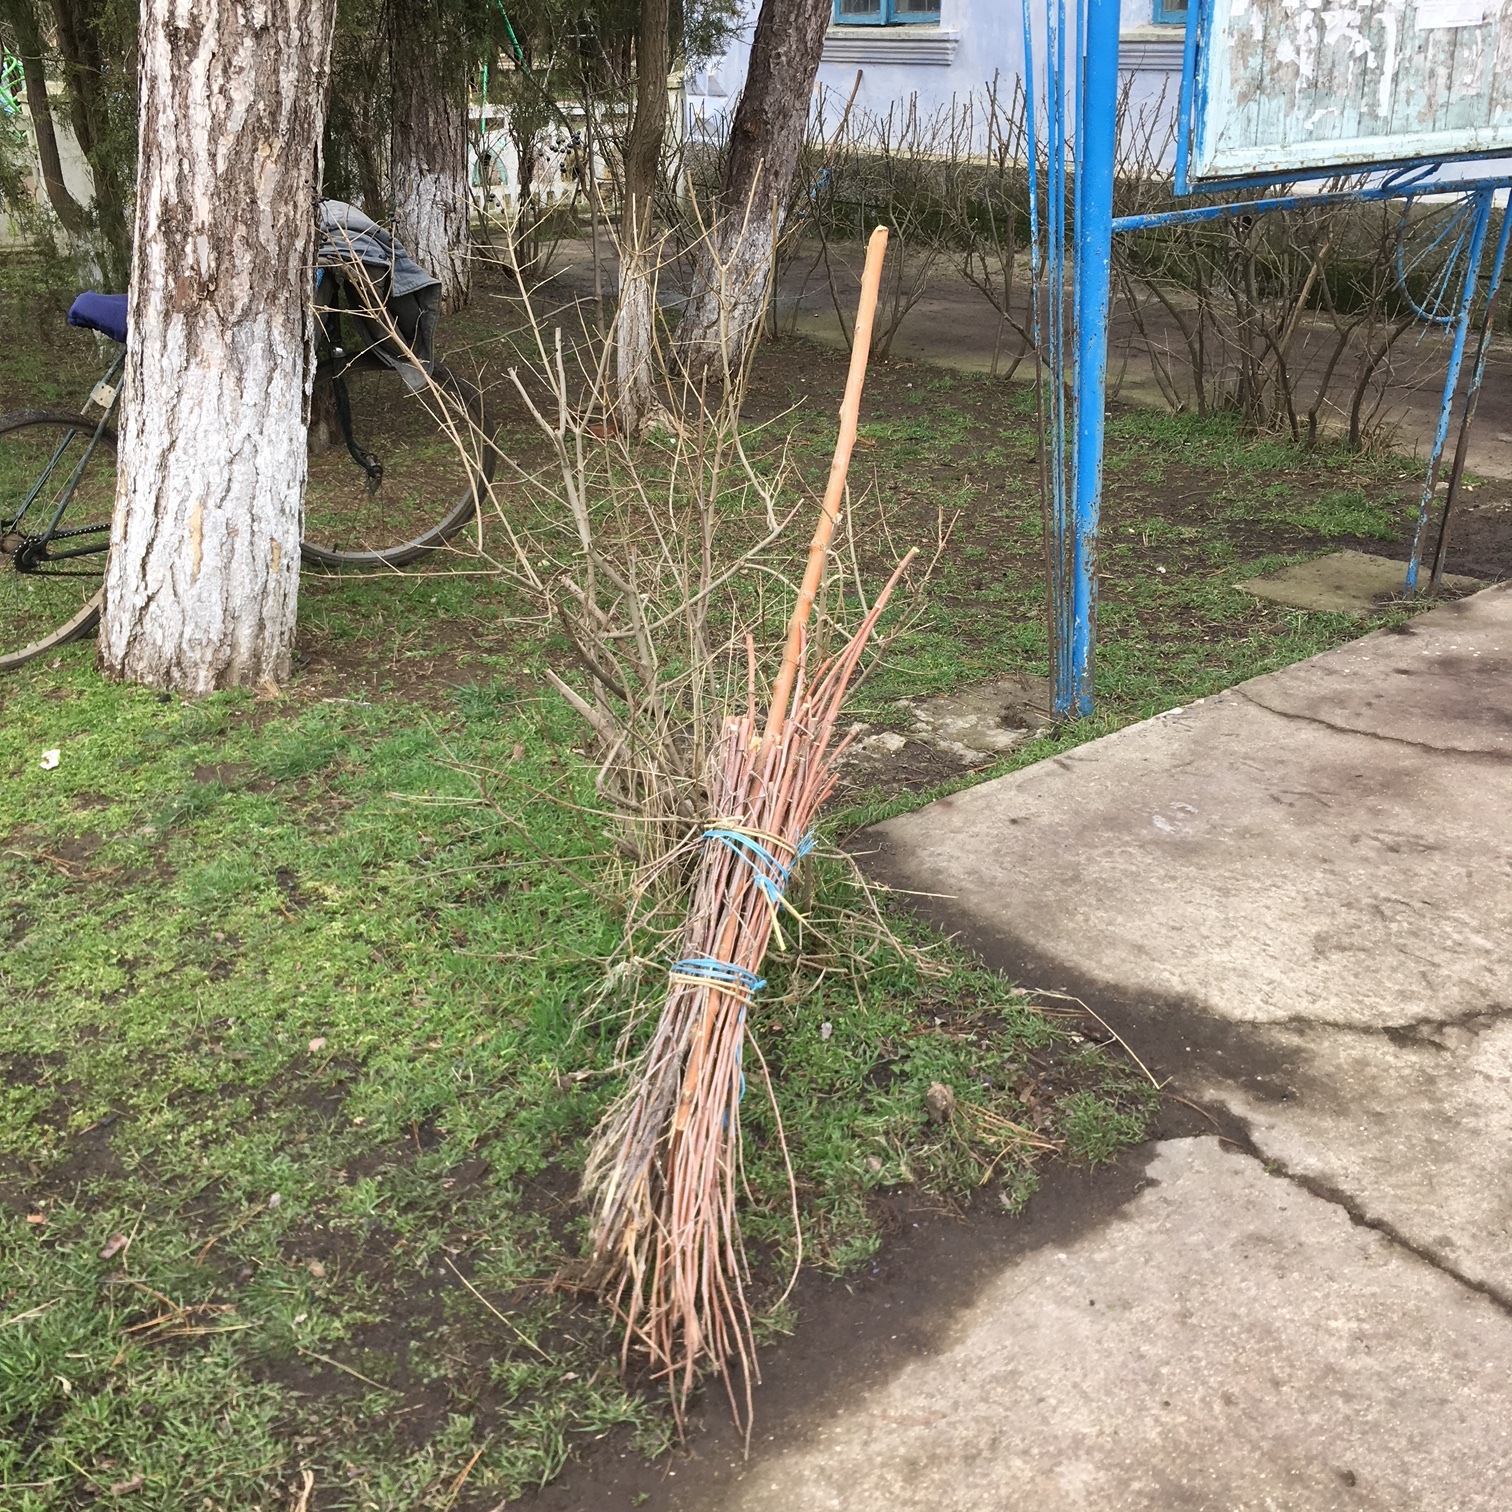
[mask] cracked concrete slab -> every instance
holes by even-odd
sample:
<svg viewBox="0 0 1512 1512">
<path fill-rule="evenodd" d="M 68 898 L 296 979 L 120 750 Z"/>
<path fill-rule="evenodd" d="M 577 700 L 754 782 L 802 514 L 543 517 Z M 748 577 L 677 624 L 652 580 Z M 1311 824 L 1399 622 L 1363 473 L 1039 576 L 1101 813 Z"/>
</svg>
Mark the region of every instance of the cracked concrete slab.
<svg viewBox="0 0 1512 1512">
<path fill-rule="evenodd" d="M 980 1233 L 990 1252 L 942 1314 L 911 1297 L 881 1362 L 834 1334 L 835 1370 L 789 1419 L 771 1424 L 750 1461 L 708 1439 L 634 1504 L 690 1512 L 1502 1512 L 1512 1480 L 1512 752 L 1512 590 L 1496 589 L 958 795 L 866 832 L 863 865 L 1020 982 L 1082 997 L 1216 1132 L 1168 1140 L 1127 1157 L 1047 1227 L 1031 1208 L 1007 1233 Z"/>
<path fill-rule="evenodd" d="M 1111 1219 L 1062 1247 L 1043 1247 L 1011 1261 L 958 1318 L 952 1337 L 829 1417 L 816 1417 L 802 1441 L 754 1460 L 727 1492 L 696 1500 L 708 1512 L 873 1512 L 1188 1512 L 1488 1512 L 1505 1507 L 1512 1460 L 1507 1381 L 1512 1377 L 1512 1317 L 1325 1201 L 1209 1137 L 1155 1146 L 1144 1190 Z"/>
<path fill-rule="evenodd" d="M 1505 1014 L 1398 1031 L 1387 1036 L 1309 1032 L 1296 1026 L 1266 1032 L 1267 1051 L 1284 1055 L 1292 1070 L 1280 1095 L 1273 1079 L 1263 1090 L 1200 1066 L 1184 1079 L 1188 1095 L 1223 1107 L 1243 1124 L 1249 1139 L 1276 1166 L 1329 1194 L 1379 1228 L 1512 1310 L 1512 1275 L 1508 1262 L 1512 1241 L 1512 1018 Z"/>
<path fill-rule="evenodd" d="M 1512 677 L 1485 679 L 1460 702 L 1394 673 L 1396 646 L 1437 640 L 1431 627 L 1398 637 L 1384 631 L 1316 661 L 1238 688 L 930 805 L 868 832 L 883 849 L 872 869 L 905 888 L 946 896 L 939 914 L 951 927 L 1006 941 L 1054 962 L 1056 977 L 1111 983 L 1132 999 L 1193 998 L 1205 1012 L 1233 1021 L 1331 1023 L 1362 1029 L 1481 1014 L 1512 1002 L 1512 972 L 1501 944 L 1512 937 L 1512 761 L 1477 759 L 1494 748 L 1512 708 Z M 1512 647 L 1512 593 L 1491 589 L 1498 613 L 1492 635 Z M 1448 750 L 1431 745 L 1419 704 L 1443 704 Z M 1384 708 L 1369 689 L 1382 685 L 1408 702 L 1399 714 Z M 1336 708 L 1317 690 L 1331 679 L 1343 685 Z"/>
<path fill-rule="evenodd" d="M 892 706 L 911 720 L 906 732 L 892 729 L 869 734 L 870 725 L 856 725 L 857 738 L 846 754 L 849 760 L 874 767 L 885 767 L 914 741 L 968 768 L 997 759 L 1036 737 L 1052 724 L 1047 680 L 1016 674 L 967 686 L 948 694 L 899 700 Z"/>
<path fill-rule="evenodd" d="M 1289 668 L 1248 681 L 1235 691 L 1275 713 L 1437 750 L 1512 757 L 1512 588 L 1497 587 L 1442 607 L 1395 630 L 1369 636 Z"/>
<path fill-rule="evenodd" d="M 1184 1097 L 1210 1110 L 1217 1125 L 1403 1264 L 1432 1267 L 1449 1295 L 1512 1322 L 1512 681 L 1512 589 L 1499 587 L 946 800 L 868 831 L 865 866 L 1020 982 L 1083 997 Z M 1505 1485 L 1488 1493 L 1478 1470 L 1429 1492 L 1402 1482 L 1373 1501 L 1326 1499 L 1323 1482 L 1204 1482 L 1197 1443 L 1191 1443 L 1182 1494 L 1138 1482 L 1126 1502 L 1100 1490 L 1085 1506 L 1485 1506 L 1506 1504 Z M 1500 1424 L 1512 1420 L 1512 1377 L 1504 1375 L 1474 1412 L 1480 1466 L 1507 1451 Z M 1390 1382 L 1368 1387 L 1366 1442 L 1388 1457 Z M 1088 1462 L 1104 1488 L 1136 1473 L 1118 1445 L 1098 1440 Z M 1236 1350 L 1258 1337 L 1241 1282 L 1231 1304 Z M 1067 1346 L 1094 1380 L 1109 1387 L 1104 1360 Z M 1173 1334 L 1173 1370 L 1187 1369 L 1190 1341 Z M 1300 1281 L 1276 1307 L 1304 1307 Z M 1285 1458 L 1284 1413 L 1271 1441 Z"/>
</svg>

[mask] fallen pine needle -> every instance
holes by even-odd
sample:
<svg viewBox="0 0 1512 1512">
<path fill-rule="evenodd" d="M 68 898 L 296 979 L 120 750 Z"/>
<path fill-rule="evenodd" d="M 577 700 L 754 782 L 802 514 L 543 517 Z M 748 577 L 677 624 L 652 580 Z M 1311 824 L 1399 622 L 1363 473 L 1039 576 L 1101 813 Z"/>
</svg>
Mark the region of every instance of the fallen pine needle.
<svg viewBox="0 0 1512 1512">
<path fill-rule="evenodd" d="M 230 1228 L 214 1236 L 201 1248 L 196 1258 L 198 1263 L 203 1263 L 206 1256 L 213 1247 L 224 1239 L 231 1237 L 253 1220 L 257 1215 L 268 1208 L 269 1202 L 265 1201 L 253 1208 Z"/>
<path fill-rule="evenodd" d="M 1157 1091 L 1162 1090 L 1163 1084 L 1156 1079 L 1145 1064 L 1116 1030 L 1082 1000 L 1071 995 L 1044 989 L 1030 989 L 1031 995 L 1048 997 L 1076 1004 L 1080 1010 L 1100 1024 L 1126 1052 Z"/>
<path fill-rule="evenodd" d="M 24 1311 L 0 1322 L 0 1329 L 41 1316 L 60 1303 L 63 1299 L 59 1298 Z"/>
<path fill-rule="evenodd" d="M 154 1336 L 158 1339 L 174 1339 L 233 1333 L 252 1329 L 258 1326 L 255 1322 L 220 1326 L 201 1326 L 197 1325 L 181 1328 L 169 1329 Z"/>
<path fill-rule="evenodd" d="M 456 1479 L 443 1509 L 444 1512 L 454 1505 L 471 1472 L 492 1441 L 490 1437 L 476 1451 Z"/>
<path fill-rule="evenodd" d="M 183 1307 L 175 1306 L 170 1312 L 161 1314 L 151 1319 L 131 1325 L 124 1330 L 127 1334 L 142 1332 L 172 1324 L 182 1324 L 190 1316 L 207 1314 L 212 1315 L 222 1315 L 235 1312 L 235 1307 L 229 1304 L 200 1304 Z"/>
<path fill-rule="evenodd" d="M 291 1512 L 308 1512 L 310 1499 L 314 1489 L 316 1477 L 313 1471 L 307 1468 L 302 1471 L 303 1485 L 297 1501 Z"/>
<path fill-rule="evenodd" d="M 337 1369 L 378 1390 L 391 1393 L 395 1388 L 382 1385 L 349 1366 L 335 1359 L 296 1343 L 295 1348 L 301 1354 Z"/>
<path fill-rule="evenodd" d="M 1182 1104 L 1198 1113 L 1209 1121 L 1216 1128 L 1222 1127 L 1212 1113 L 1196 1104 L 1165 1090 L 1162 1094 L 1169 1100 Z"/>
</svg>

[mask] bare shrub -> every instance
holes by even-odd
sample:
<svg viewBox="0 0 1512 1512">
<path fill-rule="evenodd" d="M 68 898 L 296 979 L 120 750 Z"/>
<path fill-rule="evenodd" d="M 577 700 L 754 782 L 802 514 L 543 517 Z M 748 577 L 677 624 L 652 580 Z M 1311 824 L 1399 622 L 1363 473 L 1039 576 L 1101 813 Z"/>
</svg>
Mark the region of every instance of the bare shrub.
<svg viewBox="0 0 1512 1512">
<path fill-rule="evenodd" d="M 729 709 L 749 702 L 748 650 L 763 655 L 780 646 L 803 553 L 788 526 L 815 503 L 791 462 L 786 441 L 768 428 L 752 429 L 741 418 L 749 367 L 738 367 L 708 392 L 685 385 L 659 345 L 656 422 L 629 436 L 610 423 L 614 405 L 607 345 L 584 334 L 574 342 L 542 323 L 522 285 L 523 329 L 508 352 L 507 392 L 530 419 L 534 441 L 506 452 L 438 387 L 429 396 L 438 423 L 480 474 L 480 521 L 458 569 L 495 574 L 560 633 L 565 651 L 548 669 L 547 678 L 590 730 L 597 763 L 595 787 L 620 852 L 649 877 L 709 813 L 708 762 Z M 866 604 L 865 575 L 846 510 L 840 534 L 842 549 L 823 580 L 810 641 L 815 658 L 842 628 L 834 612 L 841 602 Z M 350 276 L 367 292 L 362 312 L 405 348 L 377 289 L 359 267 Z M 492 482 L 482 479 L 484 450 L 498 453 Z"/>
<path fill-rule="evenodd" d="M 872 224 L 890 227 L 889 259 L 870 354 L 885 359 L 905 318 L 926 292 L 935 269 L 951 249 L 953 228 L 948 208 L 955 197 L 953 179 L 971 155 L 971 114 L 953 106 L 922 112 L 915 96 L 891 106 L 885 115 L 852 111 L 825 144 L 825 169 L 813 199 L 812 231 L 819 241 L 828 290 L 846 345 L 852 340 L 846 310 L 849 291 L 859 280 L 865 233 Z"/>
<path fill-rule="evenodd" d="M 1446 299 L 1456 241 L 1443 233 L 1445 219 L 1463 213 L 1450 208 L 1416 208 L 1409 202 L 1344 201 L 1307 205 L 1126 232 L 1114 236 L 1115 340 L 1122 348 L 1125 372 L 1131 358 L 1142 358 L 1163 398 L 1174 410 L 1237 411 L 1248 428 L 1283 433 L 1311 445 L 1326 428 L 1343 434 L 1354 448 L 1366 445 L 1380 424 L 1389 389 L 1401 393 L 1439 368 L 1437 341 L 1404 363 L 1403 336 L 1432 334 Z M 1121 133 L 1115 211 L 1120 216 L 1146 215 L 1219 201 L 1198 196 L 1177 201 L 1168 169 L 1173 129 L 1166 115 L 1164 127 L 1127 120 Z M 1319 187 L 1346 190 L 1349 179 Z"/>
<path fill-rule="evenodd" d="M 999 76 L 995 76 L 980 102 L 967 100 L 968 138 L 980 148 L 952 178 L 953 197 L 950 208 L 956 262 L 965 280 L 985 298 L 999 318 L 990 372 L 998 374 L 1005 331 L 1014 339 L 1006 376 L 1011 378 L 1024 358 L 1033 351 L 1033 289 L 1025 267 L 1030 236 L 1027 96 L 1021 79 L 1016 77 L 1006 96 Z"/>
<path fill-rule="evenodd" d="M 1113 392 L 1140 373 L 1174 411 L 1237 411 L 1246 426 L 1312 443 L 1327 431 L 1367 446 L 1390 420 L 1390 406 L 1415 387 L 1436 381 L 1442 365 L 1441 319 L 1454 294 L 1452 269 L 1463 239 L 1443 232 L 1462 208 L 1356 200 L 1171 225 L 1115 235 L 1110 357 Z M 779 272 L 790 331 L 817 272 L 848 344 L 847 303 L 855 284 L 863 228 L 874 220 L 893 227 L 891 260 L 872 352 L 885 358 L 907 318 L 940 278 L 954 276 L 978 293 L 997 318 L 991 369 L 1011 377 L 1034 348 L 1029 246 L 1027 100 L 1021 80 L 994 80 L 980 92 L 929 112 L 913 98 L 879 114 L 838 109 L 834 96 L 820 98 L 785 215 Z M 1120 86 L 1116 215 L 1151 214 L 1214 202 L 1173 193 L 1174 113 L 1166 93 L 1136 104 L 1130 75 Z M 694 199 L 717 177 L 721 145 L 715 135 L 692 177 Z M 1349 188 L 1343 179 L 1321 189 Z"/>
<path fill-rule="evenodd" d="M 855 89 L 836 113 L 837 100 L 822 98 L 811 117 L 809 133 L 784 220 L 788 232 L 779 251 L 780 275 L 807 258 L 810 266 L 796 288 L 788 284 L 790 330 L 812 278 L 820 270 L 844 340 L 850 342 L 846 304 L 856 281 L 865 227 L 877 222 L 891 227 L 890 261 L 871 352 L 885 359 L 905 321 L 947 268 L 985 299 L 998 319 L 991 371 L 1013 374 L 1032 349 L 1032 293 L 1024 265 L 1029 233 L 1026 95 L 1020 79 L 1006 85 L 997 75 L 980 94 L 968 94 L 934 110 L 921 110 L 916 96 L 880 114 L 855 109 Z"/>
</svg>

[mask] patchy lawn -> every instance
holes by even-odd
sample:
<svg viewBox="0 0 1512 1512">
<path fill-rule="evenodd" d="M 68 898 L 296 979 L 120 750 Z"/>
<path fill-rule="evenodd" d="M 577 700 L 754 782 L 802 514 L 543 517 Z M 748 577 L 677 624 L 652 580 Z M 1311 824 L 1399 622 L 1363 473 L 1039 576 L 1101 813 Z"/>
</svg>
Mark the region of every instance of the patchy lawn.
<svg viewBox="0 0 1512 1512">
<path fill-rule="evenodd" d="M 309 1508 L 489 1508 L 556 1474 L 571 1454 L 663 1449 L 671 1428 L 657 1389 L 619 1376 L 617 1335 L 599 1305 L 550 1284 L 584 1238 L 575 1192 L 585 1136 L 615 1087 L 615 1043 L 635 993 L 654 1000 L 652 976 L 603 992 L 602 964 L 622 926 L 578 725 L 539 680 L 545 643 L 496 584 L 473 576 L 305 579 L 298 676 L 280 699 L 221 694 L 196 704 L 99 683 L 81 646 L 0 685 L 0 1484 L 7 1508 L 55 1510 L 127 1493 L 140 1509 L 292 1507 L 309 1486 Z M 1010 1119 L 1080 1163 L 1106 1160 L 1143 1133 L 1153 1094 L 1087 1023 L 1042 1011 L 898 914 L 893 925 L 936 965 L 863 932 L 853 960 L 815 940 L 797 965 L 776 962 L 757 1026 L 797 1168 L 810 1265 L 850 1274 L 880 1245 L 900 1190 L 1009 1221 L 1034 1190 L 1036 1152 L 997 1122 Z M 1415 467 L 1241 438 L 1229 422 L 1127 412 L 1111 424 L 1097 719 L 1046 733 L 1004 761 L 937 781 L 975 781 L 1335 644 L 1365 628 L 1355 619 L 1278 610 L 1231 586 L 1279 558 L 1343 544 L 1402 555 Z M 902 636 L 858 700 L 858 715 L 885 727 L 901 699 L 1046 666 L 1035 445 L 1025 390 L 896 363 L 871 375 L 857 471 L 857 566 L 872 581 L 892 552 L 952 526 L 924 619 Z M 35 379 L 51 401 L 78 397 L 98 367 L 90 341 L 60 328 L 64 297 L 11 265 L 0 282 L 0 337 L 32 354 L 5 378 L 8 405 Z M 779 416 L 811 481 L 826 468 L 844 362 L 833 353 L 788 344 L 759 361 L 752 416 Z M 752 1088 L 747 1232 L 762 1302 L 779 1292 L 794 1239 L 765 1090 Z M 883 772 L 860 783 L 826 829 L 832 845 L 866 819 L 929 796 Z M 485 287 L 452 338 L 480 363 L 508 294 Z M 856 904 L 845 868 L 833 858 L 814 866 L 814 916 Z M 932 1123 L 924 1094 L 938 1080 L 956 1090 L 958 1117 Z M 772 1341 L 803 1320 L 773 1309 L 762 1326 Z"/>
</svg>

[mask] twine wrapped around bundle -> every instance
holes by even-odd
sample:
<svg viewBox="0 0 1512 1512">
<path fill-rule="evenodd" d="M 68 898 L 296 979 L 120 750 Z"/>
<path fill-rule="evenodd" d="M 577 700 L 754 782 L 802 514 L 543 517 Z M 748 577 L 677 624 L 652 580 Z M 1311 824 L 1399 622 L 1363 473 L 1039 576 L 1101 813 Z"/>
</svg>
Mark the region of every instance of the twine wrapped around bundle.
<svg viewBox="0 0 1512 1512">
<path fill-rule="evenodd" d="M 667 1379 L 679 1421 L 700 1367 L 709 1366 L 724 1379 L 735 1417 L 749 1429 L 756 1365 L 736 1200 L 741 1158 L 740 1109 L 746 1086 L 745 1049 L 759 1055 L 749 1021 L 769 943 L 784 944 L 781 914 L 794 912 L 786 895 L 794 869 L 813 844 L 813 825 L 837 778 L 838 758 L 849 738 L 836 739 L 837 720 L 867 644 L 912 552 L 904 559 L 843 651 L 808 675 L 807 626 L 840 509 L 856 424 L 887 235 L 878 227 L 869 245 L 835 457 L 763 731 L 757 717 L 754 655 L 751 646 L 748 707 L 726 721 L 712 764 L 712 815 L 704 829 L 690 904 L 657 1026 L 622 1095 L 599 1125 L 583 1184 L 594 1203 L 592 1276 L 609 1292 L 626 1323 L 625 1349 L 644 1346 L 655 1372 Z"/>
<path fill-rule="evenodd" d="M 749 1009 L 764 984 L 759 972 L 779 921 L 793 865 L 811 848 L 813 821 L 835 785 L 838 757 L 850 737 L 835 741 L 835 727 L 859 660 L 896 581 L 896 573 L 843 653 L 820 671 L 812 693 L 800 673 L 781 736 L 768 748 L 759 735 L 755 708 L 727 723 L 718 764 L 718 818 L 705 828 L 697 877 L 677 959 L 669 970 L 667 997 L 651 1042 L 632 1074 L 630 1088 L 601 1125 L 585 1175 L 585 1188 L 595 1193 L 594 1265 L 611 1283 L 631 1340 L 643 1343 L 657 1372 L 667 1375 L 679 1411 L 703 1360 L 723 1374 L 737 1418 L 748 1423 L 755 1358 L 744 1292 L 746 1271 L 735 1204 L 740 1158 L 740 1104 L 746 1087 L 744 1048 L 750 1042 Z M 744 1384 L 737 1395 L 731 1364 Z"/>
</svg>

